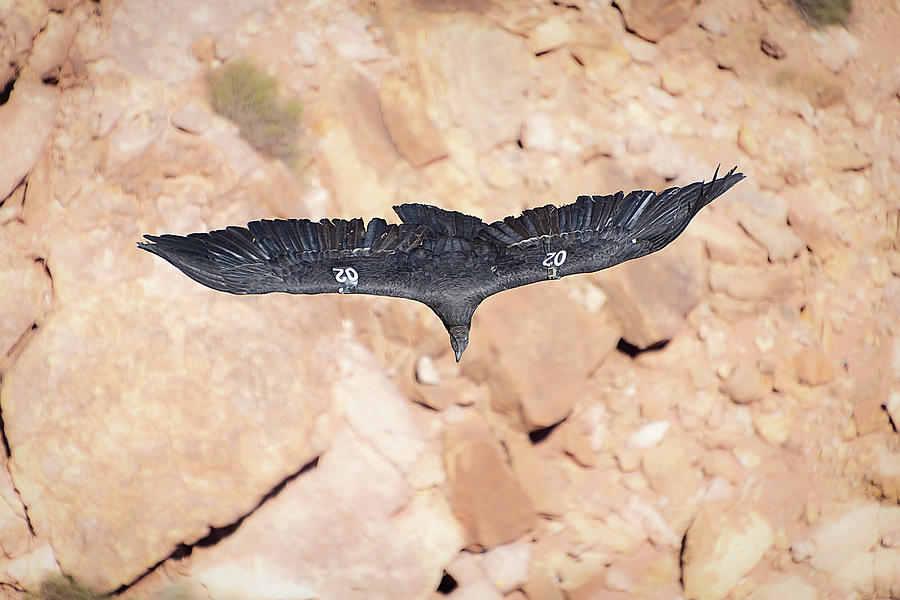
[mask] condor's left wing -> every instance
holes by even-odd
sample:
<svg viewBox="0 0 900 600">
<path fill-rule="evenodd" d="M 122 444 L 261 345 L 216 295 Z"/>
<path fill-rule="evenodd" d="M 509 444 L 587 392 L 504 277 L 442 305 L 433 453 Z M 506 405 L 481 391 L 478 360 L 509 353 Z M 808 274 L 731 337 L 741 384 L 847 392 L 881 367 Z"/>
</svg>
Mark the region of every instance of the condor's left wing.
<svg viewBox="0 0 900 600">
<path fill-rule="evenodd" d="M 718 169 L 711 182 L 695 182 L 683 187 L 673 187 L 658 193 L 651 191 L 636 191 L 604 196 L 579 196 L 575 203 L 559 207 L 549 205 L 528 210 L 518 217 L 509 217 L 485 227 L 479 234 L 481 241 L 499 246 L 490 281 L 485 282 L 485 294 L 491 294 L 519 286 L 578 273 L 595 272 L 658 251 L 677 238 L 701 209 L 745 177 L 733 169 L 722 177 L 718 177 Z"/>
</svg>

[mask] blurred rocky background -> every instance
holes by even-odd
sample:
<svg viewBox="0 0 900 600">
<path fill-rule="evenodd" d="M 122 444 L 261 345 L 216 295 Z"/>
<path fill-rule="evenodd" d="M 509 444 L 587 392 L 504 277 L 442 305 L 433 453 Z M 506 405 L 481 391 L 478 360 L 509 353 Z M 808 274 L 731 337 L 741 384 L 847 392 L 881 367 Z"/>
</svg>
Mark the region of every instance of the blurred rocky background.
<svg viewBox="0 0 900 600">
<path fill-rule="evenodd" d="M 123 598 L 569 600 L 642 598 L 716 600 L 900 598 L 900 240 L 900 5 L 897 1 L 856 3 L 770 0 L 403 0 L 290 2 L 286 0 L 0 0 L 0 400 L 5 449 L 0 490 L 0 598 L 86 598 L 117 591 Z M 134 246 L 142 233 L 205 231 L 264 217 L 389 216 L 393 204 L 418 200 L 496 220 L 535 205 L 571 203 L 577 195 L 676 185 L 711 177 L 717 165 L 738 166 L 750 178 L 703 211 L 680 239 L 659 254 L 597 274 L 521 288 L 490 299 L 477 312 L 467 356 L 456 366 L 443 328 L 427 308 L 407 301 L 366 297 L 237 297 L 210 291 Z M 265 136 L 222 108 L 215 77 L 243 64 L 267 93 Z M 63 575 L 85 587 L 65 591 Z"/>
</svg>

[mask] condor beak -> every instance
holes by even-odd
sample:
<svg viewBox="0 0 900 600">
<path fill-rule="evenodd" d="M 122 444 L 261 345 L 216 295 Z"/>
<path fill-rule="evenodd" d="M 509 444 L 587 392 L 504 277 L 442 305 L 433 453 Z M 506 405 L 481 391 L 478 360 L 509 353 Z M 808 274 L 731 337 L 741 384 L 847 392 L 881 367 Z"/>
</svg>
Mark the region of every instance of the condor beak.
<svg viewBox="0 0 900 600">
<path fill-rule="evenodd" d="M 468 344 L 468 336 L 469 326 L 454 326 L 449 329 L 451 346 L 454 351 L 457 363 L 459 362 Z"/>
</svg>

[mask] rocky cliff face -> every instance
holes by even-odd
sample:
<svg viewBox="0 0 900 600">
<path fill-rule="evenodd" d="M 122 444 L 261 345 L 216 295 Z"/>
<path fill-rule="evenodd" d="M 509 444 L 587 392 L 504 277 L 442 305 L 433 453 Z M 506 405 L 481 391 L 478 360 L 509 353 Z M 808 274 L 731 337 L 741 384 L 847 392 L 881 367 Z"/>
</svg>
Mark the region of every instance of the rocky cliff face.
<svg viewBox="0 0 900 600">
<path fill-rule="evenodd" d="M 0 3 L 0 402 L 6 452 L 0 485 L 0 597 L 19 598 L 56 572 L 124 597 L 250 598 L 506 598 L 517 600 L 612 598 L 900 598 L 900 233 L 900 40 L 900 12 L 895 3 L 858 3 L 846 27 L 811 28 L 781 1 L 507 2 L 467 1 L 283 2 L 8 0 Z M 535 205 L 569 203 L 578 194 L 668 186 L 708 177 L 717 164 L 740 166 L 750 179 L 702 212 L 680 240 L 659 254 L 605 272 L 511 291 L 489 300 L 477 314 L 466 359 L 455 365 L 442 327 L 427 309 L 407 301 L 360 297 L 234 297 L 207 290 L 134 247 L 141 233 L 206 231 L 263 217 L 387 216 L 393 203 L 421 200 L 495 219 Z M 260 155 L 209 107 L 207 69 L 237 56 L 251 57 L 305 105 L 298 163 L 290 167 Z"/>
</svg>

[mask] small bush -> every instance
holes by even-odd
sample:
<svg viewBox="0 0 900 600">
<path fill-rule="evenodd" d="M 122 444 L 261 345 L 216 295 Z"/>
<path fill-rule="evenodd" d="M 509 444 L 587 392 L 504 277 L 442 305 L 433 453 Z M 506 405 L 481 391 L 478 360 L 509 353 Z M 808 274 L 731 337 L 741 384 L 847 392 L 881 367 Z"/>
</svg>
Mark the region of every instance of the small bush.
<svg viewBox="0 0 900 600">
<path fill-rule="evenodd" d="M 31 593 L 26 596 L 30 600 L 105 600 L 109 597 L 83 587 L 66 577 L 62 576 L 57 576 L 42 582 L 40 587 L 36 595 Z"/>
<path fill-rule="evenodd" d="M 793 4 L 803 17 L 810 23 L 817 26 L 821 26 L 833 24 L 844 24 L 847 20 L 851 12 L 852 6 L 852 0 L 793 0 Z"/>
<path fill-rule="evenodd" d="M 303 107 L 298 100 L 286 100 L 281 97 L 277 80 L 264 72 L 247 59 L 238 59 L 210 72 L 212 104 L 217 113 L 231 120 L 238 125 L 241 136 L 256 149 L 269 156 L 290 162 L 297 158 L 296 142 L 299 136 L 299 122 Z"/>
</svg>

